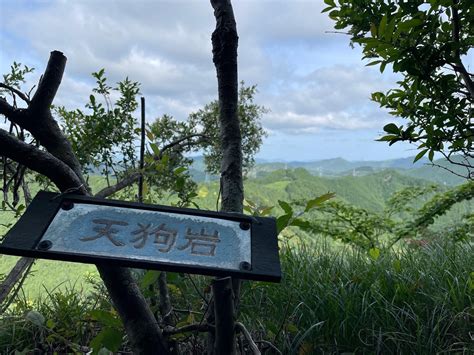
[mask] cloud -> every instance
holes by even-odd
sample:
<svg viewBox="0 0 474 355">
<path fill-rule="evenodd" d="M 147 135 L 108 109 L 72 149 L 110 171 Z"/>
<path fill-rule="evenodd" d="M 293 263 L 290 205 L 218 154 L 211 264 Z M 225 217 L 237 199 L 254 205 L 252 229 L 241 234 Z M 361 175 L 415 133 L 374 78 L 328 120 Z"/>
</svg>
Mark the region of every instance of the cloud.
<svg viewBox="0 0 474 355">
<path fill-rule="evenodd" d="M 38 74 L 43 70 L 51 49 L 62 50 L 68 58 L 66 73 L 55 103 L 71 108 L 83 108 L 94 83 L 89 73 L 104 68 L 111 85 L 127 77 L 141 83 L 141 92 L 147 99 L 147 115 L 149 119 L 167 113 L 181 119 L 217 97 L 217 86 L 210 37 L 216 23 L 209 2 L 198 0 L 143 0 L 131 2 L 127 0 L 105 1 L 86 0 L 78 1 L 33 1 L 19 0 L 7 5 L 0 0 L 1 16 L 0 32 L 2 47 L 0 54 L 2 70 L 12 58 L 36 66 Z M 354 131 L 382 126 L 389 118 L 375 104 L 368 102 L 371 91 L 384 90 L 392 82 L 392 78 L 382 80 L 375 68 L 365 68 L 360 61 L 360 52 L 348 49 L 348 37 L 326 34 L 334 26 L 327 16 L 319 14 L 325 6 L 322 1 L 292 0 L 241 0 L 233 2 L 239 35 L 239 78 L 249 84 L 258 84 L 259 92 L 256 102 L 270 108 L 272 112 L 264 116 L 263 125 L 270 131 L 293 135 L 305 135 L 318 134 L 325 130 Z"/>
<path fill-rule="evenodd" d="M 274 94 L 265 96 L 265 104 L 273 111 L 265 117 L 264 122 L 267 127 L 284 131 L 294 134 L 305 134 L 318 132 L 321 128 L 328 128 L 342 130 L 354 130 L 379 127 L 389 118 L 387 114 L 378 108 L 376 104 L 370 101 L 370 95 L 372 91 L 386 90 L 391 82 L 390 78 L 382 81 L 380 75 L 369 68 L 357 68 L 341 65 L 336 65 L 329 67 L 319 68 L 306 75 L 300 76 L 293 76 L 281 84 Z"/>
</svg>

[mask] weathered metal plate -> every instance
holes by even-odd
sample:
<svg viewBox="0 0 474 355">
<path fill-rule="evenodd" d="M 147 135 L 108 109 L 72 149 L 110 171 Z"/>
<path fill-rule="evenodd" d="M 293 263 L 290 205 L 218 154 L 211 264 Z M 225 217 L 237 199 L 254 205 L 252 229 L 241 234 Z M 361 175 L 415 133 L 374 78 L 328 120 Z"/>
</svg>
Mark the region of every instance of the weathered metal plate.
<svg viewBox="0 0 474 355">
<path fill-rule="evenodd" d="M 132 259 L 205 266 L 222 269 L 239 270 L 243 262 L 251 264 L 251 235 L 249 229 L 243 231 L 239 222 L 205 217 L 117 207 L 75 203 L 70 210 L 60 209 L 46 231 L 41 240 L 40 245 L 47 245 L 51 251 L 100 255 Z M 48 246 L 44 241 L 51 242 Z"/>
<path fill-rule="evenodd" d="M 231 276 L 247 279 L 278 282 L 282 278 L 278 252 L 278 245 L 275 218 L 253 217 L 240 214 L 218 212 L 135 203 L 75 195 L 60 195 L 49 192 L 40 191 L 19 220 L 4 237 L 0 246 L 0 253 L 38 258 L 110 265 L 220 276 Z"/>
</svg>

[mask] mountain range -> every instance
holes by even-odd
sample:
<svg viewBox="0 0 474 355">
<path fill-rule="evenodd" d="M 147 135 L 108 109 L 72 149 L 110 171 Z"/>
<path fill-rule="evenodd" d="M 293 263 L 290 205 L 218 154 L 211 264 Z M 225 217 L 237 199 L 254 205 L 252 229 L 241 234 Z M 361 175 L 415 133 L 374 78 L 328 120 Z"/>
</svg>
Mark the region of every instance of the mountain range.
<svg viewBox="0 0 474 355">
<path fill-rule="evenodd" d="M 461 167 L 451 164 L 445 159 L 441 159 L 435 160 L 432 164 L 428 159 L 423 158 L 414 163 L 414 157 L 402 158 L 378 161 L 349 161 L 342 158 L 338 158 L 309 161 L 271 162 L 261 160 L 257 160 L 256 165 L 247 173 L 248 177 L 253 178 L 262 177 L 274 171 L 303 168 L 313 175 L 323 177 L 359 176 L 363 176 L 386 170 L 394 170 L 403 175 L 427 180 L 441 184 L 450 186 L 459 184 L 465 181 L 465 179 L 450 172 L 442 167 L 447 168 L 460 175 L 465 175 L 466 171 Z M 204 181 L 211 181 L 217 179 L 217 177 L 206 174 L 203 156 L 193 157 L 193 163 L 190 170 L 195 180 L 199 182 Z"/>
</svg>

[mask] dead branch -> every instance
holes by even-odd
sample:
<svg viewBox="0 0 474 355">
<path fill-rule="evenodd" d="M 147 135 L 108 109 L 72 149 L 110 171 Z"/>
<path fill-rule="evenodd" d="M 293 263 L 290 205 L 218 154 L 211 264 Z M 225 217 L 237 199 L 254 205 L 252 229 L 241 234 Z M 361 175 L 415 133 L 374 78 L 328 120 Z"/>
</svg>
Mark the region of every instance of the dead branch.
<svg viewBox="0 0 474 355">
<path fill-rule="evenodd" d="M 46 176 L 61 190 L 65 190 L 76 187 L 81 185 L 82 183 L 71 168 L 48 152 L 39 149 L 31 145 L 21 141 L 0 128 L 0 155 L 5 156 L 20 163 L 28 168 Z M 83 187 L 79 192 L 84 194 L 87 192 Z"/>
<path fill-rule="evenodd" d="M 214 326 L 207 324 L 203 324 L 195 323 L 197 324 L 192 324 L 184 326 L 179 328 L 167 327 L 163 330 L 163 334 L 167 336 L 171 335 L 184 333 L 189 332 L 214 332 L 215 330 Z"/>
<path fill-rule="evenodd" d="M 94 195 L 96 197 L 105 198 L 129 186 L 138 181 L 140 174 L 139 172 L 133 172 L 125 177 L 117 183 L 114 185 L 109 186 L 101 190 Z"/>
<path fill-rule="evenodd" d="M 240 331 L 244 336 L 248 343 L 253 355 L 260 355 L 261 353 L 257 346 L 253 340 L 250 333 L 243 324 L 239 322 L 235 322 L 235 324 L 236 330 Z"/>
<path fill-rule="evenodd" d="M 13 87 L 10 86 L 3 83 L 0 83 L 0 88 L 3 88 L 8 90 L 20 97 L 20 98 L 28 104 L 30 103 L 30 100 L 25 94 L 18 90 Z"/>
</svg>

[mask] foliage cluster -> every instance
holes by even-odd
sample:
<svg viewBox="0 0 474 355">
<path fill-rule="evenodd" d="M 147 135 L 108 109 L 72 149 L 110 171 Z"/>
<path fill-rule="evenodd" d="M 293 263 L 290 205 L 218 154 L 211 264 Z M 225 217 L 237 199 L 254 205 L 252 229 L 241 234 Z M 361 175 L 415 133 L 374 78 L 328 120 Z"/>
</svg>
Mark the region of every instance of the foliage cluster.
<svg viewBox="0 0 474 355">
<path fill-rule="evenodd" d="M 146 131 L 147 147 L 144 170 L 139 170 L 138 147 L 141 131 L 134 116 L 138 107 L 139 83 L 126 79 L 118 83 L 116 87 L 111 87 L 107 82 L 104 69 L 92 74 L 96 81 L 96 85 L 86 105 L 87 113 L 79 109 L 70 111 L 62 107 L 57 107 L 56 112 L 63 123 L 63 130 L 68 137 L 86 175 L 97 172 L 106 177 L 108 187 L 112 184 L 112 179 L 118 182 L 140 172 L 146 177 L 146 201 L 151 202 L 162 197 L 166 191 L 176 194 L 180 205 L 189 205 L 196 194 L 196 186 L 188 171 L 192 159 L 186 154 L 200 151 L 204 153 L 207 171 L 218 174 L 220 170 L 221 153 L 219 134 L 219 110 L 218 101 L 213 101 L 198 111 L 190 114 L 188 120 L 177 120 L 166 114 L 157 118 L 147 125 Z M 247 86 L 242 82 L 239 90 L 238 113 L 242 130 L 246 132 L 243 142 L 244 169 L 249 169 L 254 163 L 254 156 L 258 151 L 265 133 L 259 119 L 268 110 L 254 103 L 254 97 L 257 93 L 256 86 Z M 118 99 L 114 102 L 111 97 L 114 90 L 118 93 Z M 129 191 L 125 191 L 125 196 L 129 195 Z"/>
<path fill-rule="evenodd" d="M 443 154 L 452 164 L 462 165 L 466 168 L 465 176 L 471 179 L 474 135 L 473 117 L 474 93 L 474 76 L 466 64 L 468 52 L 474 44 L 474 8 L 471 1 L 447 0 L 415 1 L 354 0 L 324 0 L 328 6 L 325 10 L 334 21 L 336 30 L 346 30 L 351 39 L 351 44 L 361 45 L 363 52 L 363 58 L 371 60 L 367 65 L 377 65 L 382 73 L 388 65 L 401 76 L 397 87 L 386 92 L 374 92 L 371 99 L 395 116 L 404 118 L 409 122 L 405 125 L 391 123 L 383 127 L 387 134 L 379 140 L 387 142 L 391 145 L 400 141 L 408 141 L 416 144 L 419 150 L 415 160 L 427 155 L 432 162 L 436 152 Z M 456 153 L 465 158 L 461 161 L 452 158 Z"/>
</svg>

